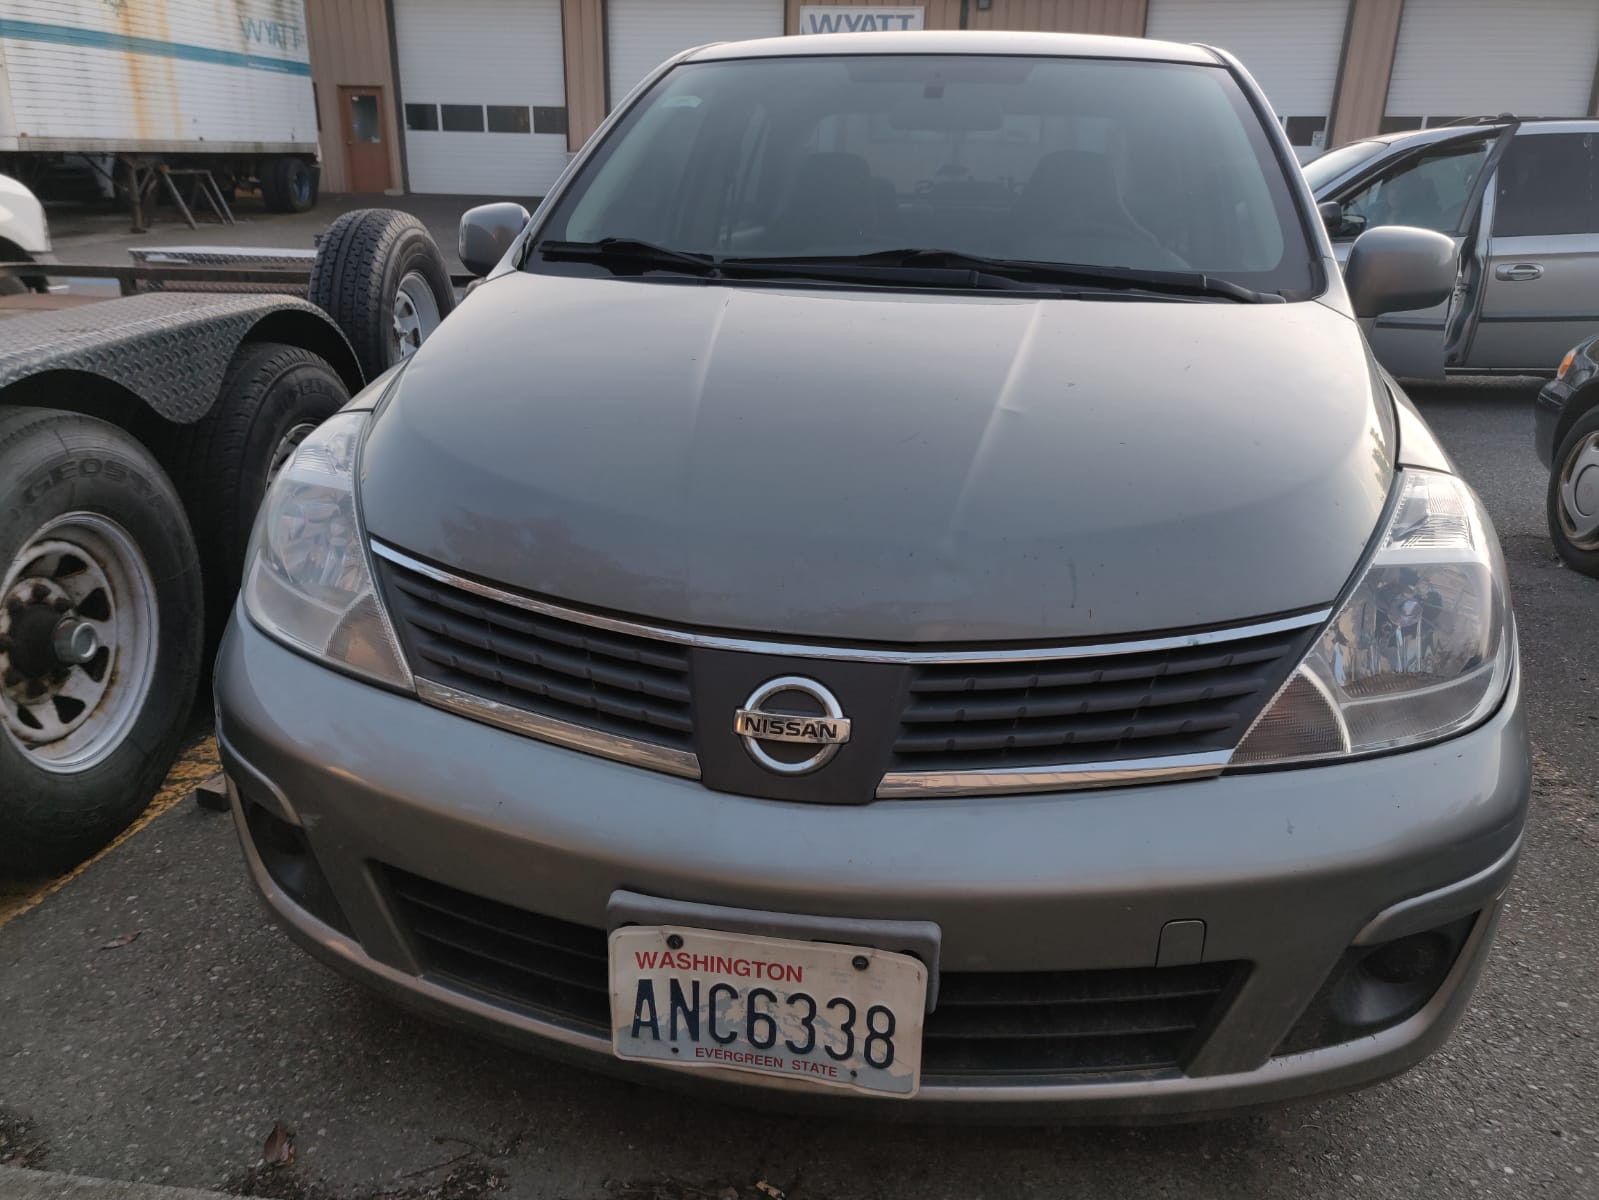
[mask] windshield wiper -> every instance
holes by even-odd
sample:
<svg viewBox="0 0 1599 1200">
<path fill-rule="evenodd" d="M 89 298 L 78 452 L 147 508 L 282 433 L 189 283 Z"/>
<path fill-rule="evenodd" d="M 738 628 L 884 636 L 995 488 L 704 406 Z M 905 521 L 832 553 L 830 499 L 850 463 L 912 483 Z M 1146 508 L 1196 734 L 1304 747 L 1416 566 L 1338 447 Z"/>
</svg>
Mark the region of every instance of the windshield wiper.
<svg viewBox="0 0 1599 1200">
<path fill-rule="evenodd" d="M 592 242 L 549 240 L 537 243 L 536 249 L 546 260 L 596 262 L 615 268 L 632 268 L 638 270 L 668 270 L 711 276 L 717 274 L 718 262 L 712 255 L 676 250 L 631 238 L 607 237 Z"/>
<path fill-rule="evenodd" d="M 902 268 L 963 271 L 1037 284 L 1076 285 L 1112 291 L 1134 291 L 1202 297 L 1213 297 L 1248 303 L 1281 303 L 1284 299 L 1279 294 L 1259 292 L 1230 281 L 1195 272 L 1165 271 L 990 257 L 940 249 L 907 248 L 844 256 L 723 260 L 725 266 L 803 268 L 820 271 L 831 267 Z"/>
</svg>

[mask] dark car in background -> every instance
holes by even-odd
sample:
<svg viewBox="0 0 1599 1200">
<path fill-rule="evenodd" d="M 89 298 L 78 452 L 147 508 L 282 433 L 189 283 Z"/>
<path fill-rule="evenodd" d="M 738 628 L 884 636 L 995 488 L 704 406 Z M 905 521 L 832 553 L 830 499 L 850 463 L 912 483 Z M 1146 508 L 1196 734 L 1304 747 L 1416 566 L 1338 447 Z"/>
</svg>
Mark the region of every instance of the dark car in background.
<svg viewBox="0 0 1599 1200">
<path fill-rule="evenodd" d="M 1561 558 L 1574 569 L 1599 579 L 1599 334 L 1570 349 L 1559 363 L 1555 378 L 1541 388 L 1535 407 L 1535 443 L 1540 458 L 1550 470 L 1546 510 L 1552 539 Z"/>
<path fill-rule="evenodd" d="M 1397 377 L 1439 379 L 1449 374 L 1549 375 L 1569 347 L 1599 328 L 1599 119 L 1525 119 L 1499 117 L 1366 139 L 1338 147 L 1303 167 L 1318 203 L 1338 205 L 1328 220 L 1334 251 L 1342 263 L 1362 232 L 1390 224 L 1427 228 L 1452 236 L 1461 250 L 1461 276 L 1453 298 L 1424 310 L 1382 314 L 1368 323 L 1367 334 L 1377 358 Z"/>
</svg>

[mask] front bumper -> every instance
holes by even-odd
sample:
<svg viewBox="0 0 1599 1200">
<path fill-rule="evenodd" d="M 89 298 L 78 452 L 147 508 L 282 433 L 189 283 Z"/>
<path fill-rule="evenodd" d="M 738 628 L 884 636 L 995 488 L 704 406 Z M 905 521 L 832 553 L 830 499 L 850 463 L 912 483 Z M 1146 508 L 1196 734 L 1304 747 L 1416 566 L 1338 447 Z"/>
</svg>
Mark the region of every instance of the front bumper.
<svg viewBox="0 0 1599 1200">
<path fill-rule="evenodd" d="M 1534 402 L 1534 436 L 1535 448 L 1539 458 L 1546 468 L 1552 468 L 1556 444 L 1556 433 L 1566 405 L 1573 391 L 1565 380 L 1552 380 L 1542 386 Z"/>
<path fill-rule="evenodd" d="M 1440 1044 L 1464 1009 L 1492 939 L 1498 903 L 1515 864 L 1531 778 L 1519 683 L 1485 726 L 1436 747 L 1340 765 L 1083 793 L 896 801 L 834 806 L 747 799 L 493 729 L 345 677 L 278 646 L 236 613 L 216 666 L 218 732 L 250 873 L 269 908 L 300 944 L 334 966 L 433 1014 L 634 1077 L 903 1116 L 948 1112 L 1086 1120 L 1178 1117 L 1360 1086 L 1404 1070 Z M 926 1076 L 914 1101 L 878 1101 L 754 1075 L 618 1063 L 604 1033 L 493 999 L 428 969 L 385 881 L 391 868 L 562 922 L 603 930 L 615 891 L 772 912 L 936 923 L 944 972 L 1083 971 L 1155 967 L 1168 922 L 1203 922 L 1200 960 L 1251 964 L 1179 1069 L 1133 1075 Z M 1478 913 L 1449 972 L 1419 1012 L 1372 1035 L 1296 1053 L 1276 1052 L 1351 947 L 1433 928 Z M 299 829 L 336 902 L 337 917 L 321 921 L 274 881 L 247 827 L 243 805 L 256 805 Z"/>
</svg>

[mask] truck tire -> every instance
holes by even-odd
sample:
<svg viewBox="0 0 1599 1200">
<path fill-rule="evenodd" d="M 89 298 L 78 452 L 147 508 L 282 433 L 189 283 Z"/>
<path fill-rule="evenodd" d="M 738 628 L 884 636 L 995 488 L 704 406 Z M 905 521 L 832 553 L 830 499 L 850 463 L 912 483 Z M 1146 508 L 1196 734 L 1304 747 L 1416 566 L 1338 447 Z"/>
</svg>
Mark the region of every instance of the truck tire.
<svg viewBox="0 0 1599 1200">
<path fill-rule="evenodd" d="M 214 405 L 201 420 L 178 430 L 162 456 L 171 464 L 173 480 L 191 518 L 206 585 L 206 644 L 209 650 L 218 643 L 241 581 L 245 555 L 253 523 L 268 485 L 308 434 L 346 403 L 349 393 L 337 372 L 322 357 L 297 346 L 268 342 L 244 343 L 230 364 Z"/>
<path fill-rule="evenodd" d="M 359 209 L 340 215 L 322 236 L 310 275 L 309 298 L 332 317 L 349 339 L 368 380 L 413 353 L 454 307 L 454 293 L 442 254 L 422 222 L 409 214 L 387 209 Z"/>
<path fill-rule="evenodd" d="M 313 166 L 302 158 L 284 157 L 269 161 L 262 171 L 260 180 L 263 199 L 269 211 L 284 213 L 298 213 L 308 211 L 316 204 L 319 192 L 319 175 Z"/>
<path fill-rule="evenodd" d="M 1577 419 L 1561 440 L 1554 453 L 1546 500 L 1547 519 L 1552 540 L 1561 558 L 1570 568 L 1599 579 L 1599 524 L 1595 521 L 1599 508 L 1599 405 Z"/>
<path fill-rule="evenodd" d="M 149 452 L 123 430 L 85 415 L 32 408 L 0 409 L 0 818 L 0 873 L 47 873 L 73 864 L 105 843 L 139 814 L 161 782 L 183 735 L 201 669 L 202 575 L 189 525 L 173 485 Z"/>
</svg>

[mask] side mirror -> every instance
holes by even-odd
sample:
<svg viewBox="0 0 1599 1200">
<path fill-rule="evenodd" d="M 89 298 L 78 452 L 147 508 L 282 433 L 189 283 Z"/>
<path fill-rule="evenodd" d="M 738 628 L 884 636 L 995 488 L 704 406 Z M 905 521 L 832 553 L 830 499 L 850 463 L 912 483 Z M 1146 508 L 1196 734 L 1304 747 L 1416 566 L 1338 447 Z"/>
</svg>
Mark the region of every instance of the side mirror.
<svg viewBox="0 0 1599 1200">
<path fill-rule="evenodd" d="M 1383 226 L 1364 232 L 1353 242 L 1345 268 L 1345 283 L 1357 318 L 1373 317 L 1389 312 L 1428 308 L 1446 301 L 1453 293 L 1458 272 L 1458 253 L 1454 241 L 1445 235 L 1425 229 L 1403 226 Z"/>
<path fill-rule="evenodd" d="M 1318 204 L 1317 209 L 1319 215 L 1329 233 L 1336 234 L 1342 226 L 1344 218 L 1342 204 L 1336 201 L 1326 201 Z"/>
<path fill-rule="evenodd" d="M 519 203 L 499 202 L 474 207 L 464 214 L 459 225 L 458 254 L 468 272 L 479 277 L 486 275 L 496 266 L 530 219 L 529 211 Z"/>
</svg>

